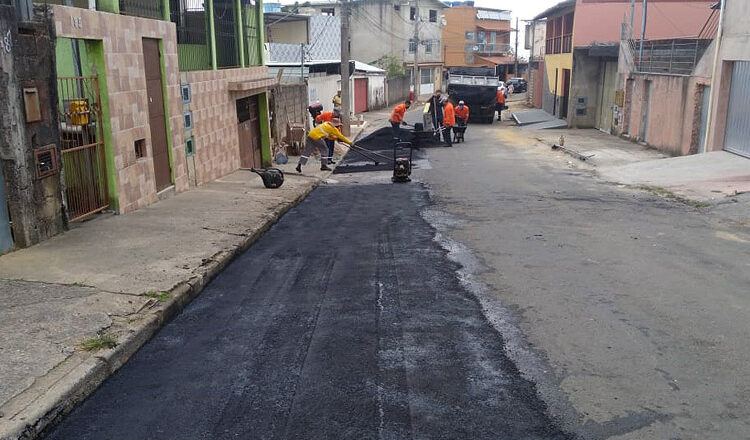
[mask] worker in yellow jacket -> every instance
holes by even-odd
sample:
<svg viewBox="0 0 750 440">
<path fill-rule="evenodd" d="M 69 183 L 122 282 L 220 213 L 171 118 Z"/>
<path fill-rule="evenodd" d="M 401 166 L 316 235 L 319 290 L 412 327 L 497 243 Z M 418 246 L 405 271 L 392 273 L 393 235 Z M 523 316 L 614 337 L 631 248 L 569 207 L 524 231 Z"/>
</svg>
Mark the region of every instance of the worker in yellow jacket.
<svg viewBox="0 0 750 440">
<path fill-rule="evenodd" d="M 318 125 L 309 131 L 306 140 L 305 148 L 301 155 L 295 171 L 302 173 L 302 168 L 307 162 L 316 149 L 319 151 L 321 158 L 321 171 L 331 170 L 327 165 L 328 161 L 333 158 L 328 156 L 328 148 L 325 141 L 327 138 L 340 141 L 352 145 L 353 141 L 344 136 L 340 131 L 341 122 L 338 118 L 330 122 L 326 121 Z"/>
</svg>

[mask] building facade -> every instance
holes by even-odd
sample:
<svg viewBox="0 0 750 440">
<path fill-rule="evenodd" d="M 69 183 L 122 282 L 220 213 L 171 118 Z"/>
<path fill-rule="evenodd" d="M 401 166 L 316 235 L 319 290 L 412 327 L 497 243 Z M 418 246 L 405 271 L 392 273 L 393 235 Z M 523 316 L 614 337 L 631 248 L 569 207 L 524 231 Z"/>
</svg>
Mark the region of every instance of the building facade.
<svg viewBox="0 0 750 440">
<path fill-rule="evenodd" d="M 707 111 L 709 120 L 708 124 L 707 143 L 700 151 L 714 151 L 725 150 L 750 158 L 750 112 L 747 107 L 750 102 L 750 32 L 747 26 L 747 18 L 750 13 L 750 3 L 737 1 L 725 1 L 721 27 L 721 33 L 708 53 L 712 62 L 711 69 L 713 76 L 708 95 L 712 106 Z M 718 50 L 714 63 L 714 53 Z"/>
<path fill-rule="evenodd" d="M 575 13 L 575 0 L 566 0 L 554 6 L 535 17 L 533 21 L 543 21 L 545 25 L 545 41 L 544 58 L 541 67 L 542 76 L 541 80 L 542 84 L 541 103 L 544 110 L 551 114 L 560 118 L 567 118 L 571 86 L 573 63 L 573 28 Z"/>
<path fill-rule="evenodd" d="M 512 49 L 510 44 L 511 16 L 510 11 L 476 7 L 466 4 L 450 7 L 444 11 L 445 21 L 442 34 L 445 63 L 446 67 L 459 66 L 481 66 L 492 67 L 506 65 L 513 62 Z"/>
<path fill-rule="evenodd" d="M 383 66 L 393 61 L 403 65 L 408 75 L 413 75 L 415 56 L 417 61 L 417 75 L 419 87 L 415 94 L 429 94 L 442 86 L 442 27 L 444 4 L 436 0 L 412 0 L 408 2 L 397 0 L 371 0 L 373 1 L 351 3 L 350 36 L 352 58 L 367 64 Z M 310 7 L 300 8 L 300 13 L 314 15 L 341 16 L 341 7 L 336 1 L 314 2 Z"/>
</svg>

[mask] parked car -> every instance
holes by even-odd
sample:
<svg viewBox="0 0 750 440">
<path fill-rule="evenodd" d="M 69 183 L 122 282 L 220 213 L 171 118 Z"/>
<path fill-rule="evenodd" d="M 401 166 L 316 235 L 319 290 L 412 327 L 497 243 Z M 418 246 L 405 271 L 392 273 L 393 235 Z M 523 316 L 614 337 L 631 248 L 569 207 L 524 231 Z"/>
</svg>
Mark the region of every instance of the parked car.
<svg viewBox="0 0 750 440">
<path fill-rule="evenodd" d="M 506 86 L 513 86 L 513 93 L 519 93 L 527 91 L 527 83 L 525 79 L 521 78 L 511 78 L 506 82 Z"/>
</svg>

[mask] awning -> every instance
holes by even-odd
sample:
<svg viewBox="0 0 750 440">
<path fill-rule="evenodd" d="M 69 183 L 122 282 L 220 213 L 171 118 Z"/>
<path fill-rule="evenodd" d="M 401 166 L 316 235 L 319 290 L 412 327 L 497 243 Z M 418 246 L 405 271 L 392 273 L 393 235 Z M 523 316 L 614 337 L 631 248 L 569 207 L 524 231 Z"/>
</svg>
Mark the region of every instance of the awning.
<svg viewBox="0 0 750 440">
<path fill-rule="evenodd" d="M 261 92 L 270 88 L 278 84 L 276 77 L 270 77 L 244 81 L 228 82 L 228 90 L 231 92 L 250 92 L 254 91 Z"/>
<path fill-rule="evenodd" d="M 502 32 L 509 33 L 513 30 L 505 26 L 499 24 L 491 23 L 476 23 L 476 27 L 483 30 L 493 32 Z"/>
<path fill-rule="evenodd" d="M 513 57 L 505 56 L 476 56 L 475 54 L 475 58 L 491 64 L 499 65 L 503 65 L 516 62 Z"/>
</svg>

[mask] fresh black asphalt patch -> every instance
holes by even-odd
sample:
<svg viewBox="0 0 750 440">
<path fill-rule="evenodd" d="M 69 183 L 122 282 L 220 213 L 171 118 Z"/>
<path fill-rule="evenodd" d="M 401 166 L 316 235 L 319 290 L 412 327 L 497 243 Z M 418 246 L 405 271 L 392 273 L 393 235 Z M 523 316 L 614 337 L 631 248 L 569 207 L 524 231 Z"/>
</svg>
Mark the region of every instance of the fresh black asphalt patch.
<svg viewBox="0 0 750 440">
<path fill-rule="evenodd" d="M 53 439 L 408 439 L 567 439 L 572 437 L 558 430 L 535 393 L 534 385 L 521 377 L 513 363 L 504 355 L 502 338 L 486 320 L 476 299 L 462 287 L 453 264 L 434 238 L 435 232 L 419 214 L 429 203 L 427 191 L 417 184 L 399 185 L 324 185 L 291 211 L 211 283 L 205 291 L 46 438 Z"/>
</svg>

